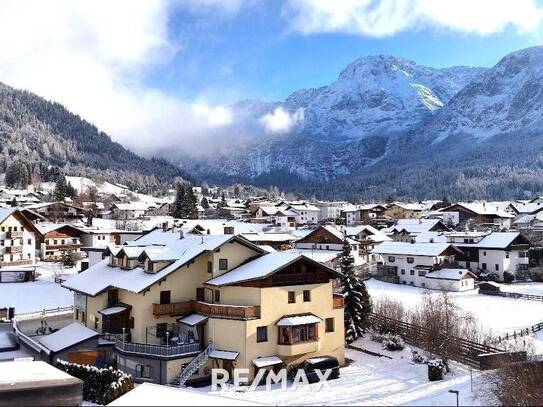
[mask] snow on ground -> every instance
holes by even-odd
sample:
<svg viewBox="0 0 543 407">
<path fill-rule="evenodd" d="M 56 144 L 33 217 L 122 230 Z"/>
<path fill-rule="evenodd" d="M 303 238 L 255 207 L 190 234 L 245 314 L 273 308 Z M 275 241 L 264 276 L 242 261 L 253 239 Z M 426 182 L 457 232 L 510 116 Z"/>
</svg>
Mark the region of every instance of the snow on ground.
<svg viewBox="0 0 543 407">
<path fill-rule="evenodd" d="M 380 345 L 365 337 L 354 344 L 363 348 L 371 348 L 383 354 L 390 355 L 393 359 L 374 356 L 351 349 L 346 349 L 346 358 L 351 360 L 349 365 L 341 369 L 340 379 L 328 381 L 328 388 L 315 384 L 307 386 L 301 385 L 294 391 L 290 385 L 285 391 L 275 384 L 272 391 L 266 392 L 264 386 L 259 386 L 255 392 L 242 392 L 230 387 L 217 393 L 211 391 L 210 386 L 194 390 L 236 398 L 246 401 L 257 402 L 274 405 L 437 405 L 454 405 L 456 401 L 455 395 L 448 390 L 458 390 L 460 405 L 470 405 L 474 406 L 488 404 L 482 399 L 483 377 L 479 371 L 473 371 L 473 393 L 471 392 L 469 368 L 454 362 L 451 365 L 452 372 L 446 375 L 443 381 L 429 382 L 427 375 L 427 366 L 415 364 L 411 361 L 411 350 L 407 348 L 400 352 L 388 352 L 380 349 Z"/>
<path fill-rule="evenodd" d="M 41 274 L 34 282 L 14 283 L 0 283 L 0 308 L 7 307 L 14 307 L 16 314 L 33 312 L 61 307 L 67 307 L 73 305 L 73 294 L 59 284 L 54 282 L 54 277 L 55 273 L 63 279 L 68 279 L 72 276 L 77 273 L 77 269 L 62 269 L 58 263 L 39 263 L 37 267 L 37 272 Z"/>
<path fill-rule="evenodd" d="M 543 296 L 543 283 L 537 282 L 533 282 L 531 283 L 521 283 L 505 284 L 501 284 L 501 291 L 506 292 L 510 292 L 526 294 Z"/>
<path fill-rule="evenodd" d="M 543 302 L 483 295 L 478 294 L 478 290 L 472 290 L 465 292 L 454 292 L 450 294 L 457 305 L 462 309 L 473 314 L 482 325 L 497 335 L 527 327 L 543 321 Z M 406 308 L 414 308 L 421 303 L 424 293 L 428 292 L 432 295 L 440 295 L 440 291 L 432 290 L 426 290 L 422 288 L 383 282 L 373 279 L 365 281 L 369 292 L 374 300 L 383 297 L 402 302 Z M 507 290 L 518 285 L 507 285 Z M 505 285 L 502 290 L 506 291 Z"/>
</svg>

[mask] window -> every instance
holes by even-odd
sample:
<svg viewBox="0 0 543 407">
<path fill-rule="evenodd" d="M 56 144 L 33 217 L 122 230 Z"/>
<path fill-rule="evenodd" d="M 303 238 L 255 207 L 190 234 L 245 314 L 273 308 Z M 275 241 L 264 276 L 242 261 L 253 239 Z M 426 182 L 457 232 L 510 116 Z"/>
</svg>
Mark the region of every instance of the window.
<svg viewBox="0 0 543 407">
<path fill-rule="evenodd" d="M 152 367 L 148 365 L 139 365 L 138 363 L 137 368 L 137 375 L 142 378 L 151 378 L 152 371 Z"/>
<path fill-rule="evenodd" d="M 499 264 L 495 264 L 495 270 L 498 271 L 499 271 Z"/>
<path fill-rule="evenodd" d="M 295 292 L 293 291 L 289 291 L 288 294 L 288 302 L 289 304 L 297 302 L 296 301 L 295 296 Z"/>
<path fill-rule="evenodd" d="M 414 263 L 414 258 L 412 257 L 407 257 L 407 263 L 411 264 Z"/>
<path fill-rule="evenodd" d="M 485 250 L 483 253 L 483 256 L 486 256 L 487 254 L 487 253 Z"/>
<path fill-rule="evenodd" d="M 334 318 L 326 318 L 325 321 L 325 332 L 334 332 Z"/>
<path fill-rule="evenodd" d="M 118 299 L 118 290 L 116 289 L 109 289 L 108 292 L 108 307 L 114 306 L 114 305 L 118 304 L 119 300 Z"/>
<path fill-rule="evenodd" d="M 420 276 L 421 277 L 426 275 L 426 270 L 418 270 L 418 276 Z"/>
<path fill-rule="evenodd" d="M 219 259 L 219 270 L 224 271 L 226 271 L 228 268 L 228 259 Z"/>
<path fill-rule="evenodd" d="M 259 326 L 261 327 L 257 327 L 257 343 L 266 342 L 268 341 L 267 328 L 267 326 Z"/>
<path fill-rule="evenodd" d="M 306 302 L 310 302 L 311 300 L 311 294 L 310 290 L 303 290 L 303 301 Z"/>
<path fill-rule="evenodd" d="M 212 261 L 208 261 L 207 264 L 207 271 L 208 273 L 212 273 L 213 269 L 213 265 Z"/>
<path fill-rule="evenodd" d="M 96 318 L 94 320 L 94 329 L 97 330 L 98 330 L 98 326 L 99 320 L 100 319 Z"/>
<path fill-rule="evenodd" d="M 421 286 L 424 287 L 426 286 L 425 283 L 422 283 Z"/>
<path fill-rule="evenodd" d="M 201 287 L 197 287 L 199 288 L 196 288 L 196 300 L 199 301 L 205 301 L 205 289 Z"/>
<path fill-rule="evenodd" d="M 156 326 L 156 337 L 159 338 L 164 338 L 166 335 L 167 327 L 167 323 L 157 323 Z"/>
<path fill-rule="evenodd" d="M 388 256 L 388 261 L 392 263 L 395 262 L 395 257 L 393 256 Z"/>
<path fill-rule="evenodd" d="M 415 273 L 414 270 L 410 270 L 410 275 L 414 276 Z"/>
<path fill-rule="evenodd" d="M 317 340 L 317 334 L 316 324 L 307 324 L 309 325 L 287 326 L 283 327 L 279 327 L 279 344 L 284 344 L 289 345 L 304 342 Z"/>
<path fill-rule="evenodd" d="M 170 304 L 171 300 L 171 291 L 169 290 L 165 291 L 160 291 L 160 304 Z"/>
<path fill-rule="evenodd" d="M 404 275 L 405 275 L 405 269 L 401 269 L 401 274 Z"/>
<path fill-rule="evenodd" d="M 219 290 L 215 290 L 214 293 L 214 302 L 216 303 L 220 303 L 220 292 Z"/>
<path fill-rule="evenodd" d="M 509 254 L 510 256 L 509 252 L 506 252 L 505 257 L 508 258 L 509 258 Z"/>
<path fill-rule="evenodd" d="M 79 320 L 79 309 L 76 308 L 75 310 L 75 314 L 76 320 Z"/>
<path fill-rule="evenodd" d="M 486 263 L 482 263 L 482 268 L 483 270 L 487 270 L 487 264 Z"/>
</svg>

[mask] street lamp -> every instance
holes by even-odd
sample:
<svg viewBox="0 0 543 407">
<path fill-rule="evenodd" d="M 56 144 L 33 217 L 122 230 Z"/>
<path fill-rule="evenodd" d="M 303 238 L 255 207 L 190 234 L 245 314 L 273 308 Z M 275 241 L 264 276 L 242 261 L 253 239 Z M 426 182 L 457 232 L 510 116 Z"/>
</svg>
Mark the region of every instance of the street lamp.
<svg viewBox="0 0 543 407">
<path fill-rule="evenodd" d="M 459 391 L 457 390 L 449 390 L 448 392 L 456 395 L 456 406 L 458 407 L 459 405 Z"/>
</svg>

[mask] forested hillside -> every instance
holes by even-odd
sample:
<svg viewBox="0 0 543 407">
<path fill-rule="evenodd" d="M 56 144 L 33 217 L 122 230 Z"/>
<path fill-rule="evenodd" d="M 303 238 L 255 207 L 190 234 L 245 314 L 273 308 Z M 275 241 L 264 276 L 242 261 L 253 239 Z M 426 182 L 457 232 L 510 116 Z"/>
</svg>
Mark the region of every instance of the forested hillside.
<svg viewBox="0 0 543 407">
<path fill-rule="evenodd" d="M 108 135 L 100 131 L 94 126 L 68 110 L 58 103 L 50 102 L 32 93 L 14 89 L 0 82 L 0 172 L 15 174 L 20 178 L 22 183 L 32 180 L 50 181 L 55 180 L 60 172 L 71 175 L 104 178 L 111 182 L 119 182 L 127 185 L 131 188 L 141 190 L 153 189 L 163 183 L 170 183 L 177 177 L 187 178 L 186 174 L 177 167 L 162 159 L 145 159 L 129 151 L 119 144 L 112 141 Z"/>
</svg>

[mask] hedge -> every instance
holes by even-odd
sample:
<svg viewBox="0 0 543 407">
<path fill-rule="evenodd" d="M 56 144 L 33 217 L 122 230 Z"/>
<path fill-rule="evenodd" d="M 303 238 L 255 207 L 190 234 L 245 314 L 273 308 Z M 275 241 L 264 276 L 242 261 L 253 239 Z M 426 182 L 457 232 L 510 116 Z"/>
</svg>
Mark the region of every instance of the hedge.
<svg viewBox="0 0 543 407">
<path fill-rule="evenodd" d="M 57 359 L 56 367 L 77 378 L 83 380 L 83 400 L 95 403 L 102 405 L 106 405 L 134 388 L 134 383 L 131 375 L 129 375 L 120 370 L 116 370 L 111 367 L 107 368 L 98 368 L 94 366 L 72 363 Z"/>
</svg>

